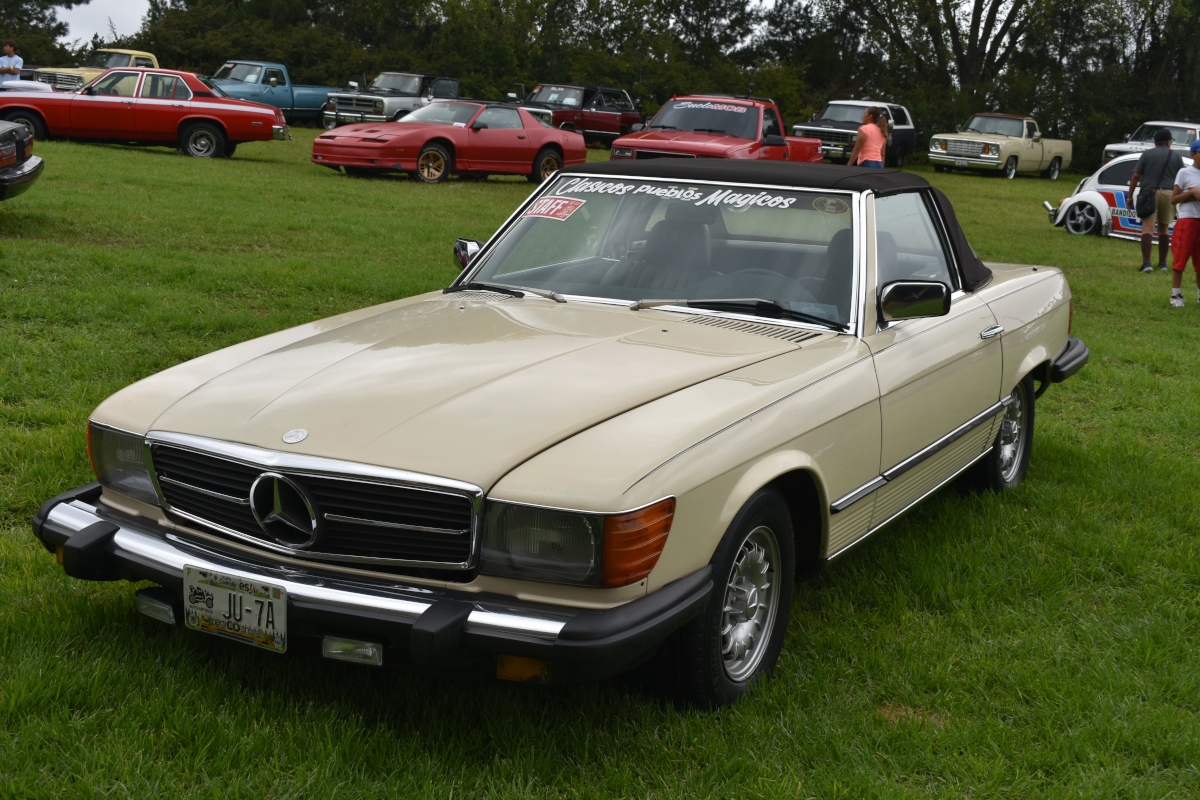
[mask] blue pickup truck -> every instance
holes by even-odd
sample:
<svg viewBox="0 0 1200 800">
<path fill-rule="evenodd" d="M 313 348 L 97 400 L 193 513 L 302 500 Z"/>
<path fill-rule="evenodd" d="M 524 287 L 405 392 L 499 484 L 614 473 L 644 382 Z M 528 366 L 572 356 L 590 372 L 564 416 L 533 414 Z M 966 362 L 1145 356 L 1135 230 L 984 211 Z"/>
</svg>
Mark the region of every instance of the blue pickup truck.
<svg viewBox="0 0 1200 800">
<path fill-rule="evenodd" d="M 338 87 L 298 85 L 292 83 L 286 66 L 278 63 L 243 60 L 226 61 L 212 76 L 212 81 L 230 96 L 276 107 L 282 110 L 289 124 L 306 121 L 315 122 L 320 120 L 330 91 L 337 91 Z"/>
</svg>

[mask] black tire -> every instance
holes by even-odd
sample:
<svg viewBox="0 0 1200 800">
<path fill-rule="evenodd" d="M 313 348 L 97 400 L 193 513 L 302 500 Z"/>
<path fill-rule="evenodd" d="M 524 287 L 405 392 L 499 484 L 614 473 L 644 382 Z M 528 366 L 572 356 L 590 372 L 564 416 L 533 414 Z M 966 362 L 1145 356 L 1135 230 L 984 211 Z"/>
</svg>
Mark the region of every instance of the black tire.
<svg viewBox="0 0 1200 800">
<path fill-rule="evenodd" d="M 40 116 L 34 112 L 22 109 L 18 109 L 5 114 L 3 118 L 7 121 L 19 124 L 24 124 L 33 134 L 35 140 L 40 141 L 44 140 L 47 136 L 47 130 L 44 122 Z"/>
<path fill-rule="evenodd" d="M 943 165 L 935 165 L 934 168 L 935 172 L 940 173 L 948 173 L 952 170 L 950 167 Z"/>
<path fill-rule="evenodd" d="M 1004 178 L 1010 180 L 1016 178 L 1017 172 L 1018 160 L 1016 156 L 1010 156 L 1005 163 L 1002 173 L 1001 173 Z"/>
<path fill-rule="evenodd" d="M 903 151 L 899 151 L 889 159 L 889 166 L 899 169 L 903 167 L 905 162 L 905 155 Z"/>
<path fill-rule="evenodd" d="M 542 148 L 537 154 L 533 162 L 533 168 L 527 179 L 532 183 L 539 184 L 561 169 L 563 164 L 561 155 L 555 150 L 551 148 Z"/>
<path fill-rule="evenodd" d="M 771 673 L 781 651 L 789 617 L 794 577 L 794 536 L 791 517 L 782 496 L 771 488 L 758 491 L 738 513 L 711 558 L 714 588 L 705 609 L 669 640 L 662 664 L 664 681 L 685 703 L 703 708 L 714 708 L 731 704 Z M 747 619 L 747 605 L 755 609 L 755 613 Z"/>
<path fill-rule="evenodd" d="M 187 155 L 198 158 L 215 158 L 224 154 L 226 146 L 226 138 L 223 132 L 216 126 L 210 123 L 200 122 L 188 126 L 183 132 L 180 138 L 180 148 Z"/>
<path fill-rule="evenodd" d="M 232 158 L 235 154 L 238 143 L 234 142 L 227 142 L 225 146 L 223 154 L 225 158 Z"/>
<path fill-rule="evenodd" d="M 1092 204 L 1085 201 L 1080 201 L 1068 208 L 1064 221 L 1064 226 L 1069 233 L 1076 235 L 1093 235 L 1098 233 L 1101 227 L 1100 214 Z"/>
<path fill-rule="evenodd" d="M 416 176 L 420 180 L 427 183 L 437 183 L 444 182 L 450 175 L 453 169 L 453 160 L 448 150 L 443 145 L 436 143 L 429 143 L 424 146 L 418 155 Z"/>
<path fill-rule="evenodd" d="M 982 491 L 1000 492 L 1014 488 L 1025 478 L 1032 449 L 1035 417 L 1034 383 L 1031 376 L 1027 376 L 1012 390 L 1013 402 L 1004 409 L 1000 426 L 990 452 L 967 472 L 965 476 L 969 488 Z"/>
<path fill-rule="evenodd" d="M 1047 169 L 1043 171 L 1042 176 L 1050 180 L 1057 180 L 1059 176 L 1061 168 L 1061 158 L 1055 157 L 1051 162 Z"/>
</svg>

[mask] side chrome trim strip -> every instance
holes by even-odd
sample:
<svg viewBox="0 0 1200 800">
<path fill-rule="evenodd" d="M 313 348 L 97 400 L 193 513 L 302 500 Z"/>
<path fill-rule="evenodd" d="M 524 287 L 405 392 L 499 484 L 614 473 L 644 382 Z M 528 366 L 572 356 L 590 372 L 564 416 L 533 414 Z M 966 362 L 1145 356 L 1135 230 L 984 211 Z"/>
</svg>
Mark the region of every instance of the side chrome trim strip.
<svg viewBox="0 0 1200 800">
<path fill-rule="evenodd" d="M 875 526 L 862 536 L 825 558 L 827 563 L 863 541 L 915 506 L 964 472 L 992 451 L 994 447 L 990 446 L 961 468 L 913 501 L 879 524 Z"/>
<path fill-rule="evenodd" d="M 990 420 L 1014 401 L 1014 396 L 1010 394 L 988 409 L 922 450 L 833 502 L 830 507 L 830 514 L 836 514 L 844 511 L 854 504 L 903 474 L 981 425 Z M 990 444 L 985 454 L 991 450 Z"/>
</svg>

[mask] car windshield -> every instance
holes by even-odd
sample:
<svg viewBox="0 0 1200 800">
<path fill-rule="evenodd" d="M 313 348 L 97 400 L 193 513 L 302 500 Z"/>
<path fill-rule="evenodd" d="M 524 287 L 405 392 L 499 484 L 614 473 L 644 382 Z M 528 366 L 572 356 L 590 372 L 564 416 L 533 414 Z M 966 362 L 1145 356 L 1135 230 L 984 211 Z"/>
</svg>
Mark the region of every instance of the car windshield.
<svg viewBox="0 0 1200 800">
<path fill-rule="evenodd" d="M 1165 128 L 1170 131 L 1175 145 L 1189 145 L 1197 139 L 1197 127 L 1185 127 L 1170 125 L 1142 125 L 1129 140 L 1135 142 L 1152 142 L 1155 132 L 1161 128 Z"/>
<path fill-rule="evenodd" d="M 384 91 L 401 94 L 416 95 L 420 89 L 421 80 L 420 76 L 406 74 L 384 73 L 375 78 L 370 84 L 369 89 L 379 91 Z"/>
<path fill-rule="evenodd" d="M 212 83 L 212 81 L 206 77 L 198 75 L 195 78 L 217 97 L 228 97 L 228 95 L 219 87 Z"/>
<path fill-rule="evenodd" d="M 1023 120 L 1004 117 L 982 116 L 973 116 L 962 128 L 962 132 L 972 132 L 1001 135 L 1018 138 L 1022 137 L 1023 131 Z"/>
<path fill-rule="evenodd" d="M 818 121 L 846 122 L 858 125 L 862 123 L 862 117 L 868 106 L 864 105 L 832 104 L 827 104 L 824 108 L 814 119 Z"/>
<path fill-rule="evenodd" d="M 104 52 L 95 52 L 86 60 L 85 67 L 103 69 L 107 69 L 125 67 L 129 65 L 131 61 L 131 56 L 127 54 Z"/>
<path fill-rule="evenodd" d="M 435 102 L 409 113 L 398 122 L 407 123 L 417 122 L 424 123 L 439 123 L 465 126 L 480 108 L 479 104 L 458 102 L 444 103 Z"/>
<path fill-rule="evenodd" d="M 529 97 L 527 102 L 578 108 L 582 104 L 583 90 L 576 87 L 552 86 L 546 85 L 536 87 Z"/>
<path fill-rule="evenodd" d="M 652 130 L 656 129 L 725 134 L 744 139 L 754 140 L 758 138 L 759 113 L 756 107 L 744 104 L 705 100 L 685 100 L 671 100 L 661 108 L 647 128 Z"/>
<path fill-rule="evenodd" d="M 258 65 L 226 63 L 212 76 L 217 80 L 228 80 L 251 84 L 258 82 L 263 67 Z"/>
<path fill-rule="evenodd" d="M 665 300 L 691 301 L 711 310 L 799 319 L 804 316 L 841 325 L 849 322 L 853 275 L 854 218 L 851 194 L 808 190 L 769 189 L 722 184 L 564 176 L 526 208 L 479 264 L 469 281 L 548 290 L 562 294 L 628 301 Z M 757 305 L 729 301 L 764 300 Z"/>
</svg>

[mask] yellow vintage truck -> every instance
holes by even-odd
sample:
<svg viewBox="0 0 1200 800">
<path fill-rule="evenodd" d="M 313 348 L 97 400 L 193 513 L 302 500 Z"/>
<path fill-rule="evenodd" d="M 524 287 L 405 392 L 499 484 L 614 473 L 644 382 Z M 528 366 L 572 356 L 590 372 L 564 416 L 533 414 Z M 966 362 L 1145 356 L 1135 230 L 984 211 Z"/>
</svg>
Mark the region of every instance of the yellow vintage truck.
<svg viewBox="0 0 1200 800">
<path fill-rule="evenodd" d="M 137 67 L 156 68 L 160 66 L 155 56 L 149 52 L 121 49 L 97 49 L 81 67 L 63 68 L 40 68 L 35 72 L 34 80 L 51 85 L 55 90 L 74 91 L 82 87 L 109 69 L 127 67 Z"/>
<path fill-rule="evenodd" d="M 1020 172 L 1040 172 L 1043 177 L 1056 180 L 1061 171 L 1069 167 L 1072 159 L 1072 143 L 1068 140 L 1047 139 L 1043 137 L 1035 120 L 1025 116 L 991 113 L 981 113 L 973 116 L 954 133 L 937 133 L 930 141 L 929 160 L 939 172 L 961 169 L 1002 173 L 1005 178 L 1012 179 Z"/>
</svg>

